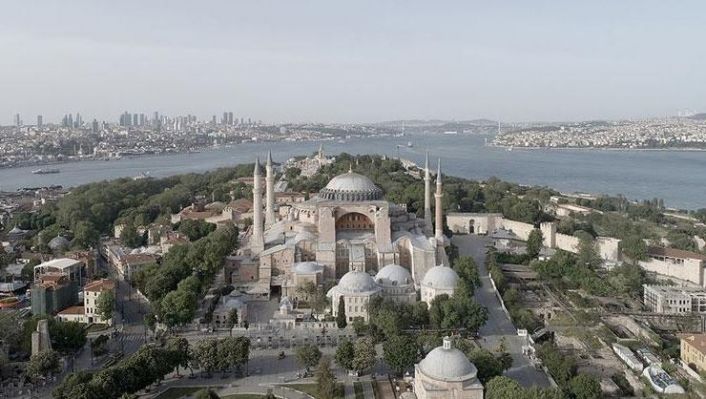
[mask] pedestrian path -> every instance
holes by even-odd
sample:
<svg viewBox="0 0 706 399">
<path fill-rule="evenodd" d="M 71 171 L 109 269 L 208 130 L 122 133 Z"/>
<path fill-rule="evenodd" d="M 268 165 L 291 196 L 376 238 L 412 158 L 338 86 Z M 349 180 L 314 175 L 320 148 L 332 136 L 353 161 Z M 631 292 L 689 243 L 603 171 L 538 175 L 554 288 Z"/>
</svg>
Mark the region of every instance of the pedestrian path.
<svg viewBox="0 0 706 399">
<path fill-rule="evenodd" d="M 355 395 L 353 386 L 351 382 L 350 381 L 346 381 L 345 383 L 344 381 L 344 395 L 345 399 L 355 399 Z"/>
<path fill-rule="evenodd" d="M 371 383 L 371 381 L 362 381 L 363 392 L 364 396 L 365 399 L 375 399 L 373 389 Z"/>
</svg>

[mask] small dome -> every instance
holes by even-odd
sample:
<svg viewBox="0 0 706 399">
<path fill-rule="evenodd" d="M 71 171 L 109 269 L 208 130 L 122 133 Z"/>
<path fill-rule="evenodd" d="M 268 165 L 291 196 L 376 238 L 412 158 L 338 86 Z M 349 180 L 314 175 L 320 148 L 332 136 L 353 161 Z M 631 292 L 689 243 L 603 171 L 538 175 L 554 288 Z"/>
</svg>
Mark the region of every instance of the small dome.
<svg viewBox="0 0 706 399">
<path fill-rule="evenodd" d="M 418 365 L 420 370 L 429 377 L 442 381 L 465 381 L 475 378 L 477 374 L 477 369 L 468 359 L 464 353 L 458 349 L 451 347 L 450 340 L 447 336 L 444 340 L 443 345 L 432 350 Z"/>
<path fill-rule="evenodd" d="M 345 274 L 340 280 L 336 288 L 338 292 L 342 294 L 351 293 L 358 293 L 375 292 L 380 290 L 380 288 L 368 273 L 361 271 L 353 270 Z"/>
<path fill-rule="evenodd" d="M 328 182 L 325 188 L 320 191 L 320 197 L 328 200 L 351 201 L 359 201 L 380 200 L 383 196 L 382 190 L 373 183 L 368 177 L 350 171 L 347 173 L 336 176 Z"/>
<path fill-rule="evenodd" d="M 380 269 L 374 279 L 379 283 L 386 286 L 393 285 L 401 286 L 408 285 L 412 283 L 412 277 L 409 271 L 405 268 L 399 265 L 395 264 L 385 265 L 382 269 Z"/>
<path fill-rule="evenodd" d="M 450 267 L 441 265 L 430 268 L 426 273 L 420 285 L 438 289 L 455 289 L 458 283 L 459 278 L 456 272 Z"/>
<path fill-rule="evenodd" d="M 293 270 L 295 274 L 312 274 L 322 272 L 324 267 L 316 262 L 300 262 L 294 264 Z"/>
<path fill-rule="evenodd" d="M 51 240 L 49 241 L 48 246 L 51 250 L 61 250 L 65 249 L 69 247 L 70 243 L 66 238 L 60 235 L 58 235 Z"/>
</svg>

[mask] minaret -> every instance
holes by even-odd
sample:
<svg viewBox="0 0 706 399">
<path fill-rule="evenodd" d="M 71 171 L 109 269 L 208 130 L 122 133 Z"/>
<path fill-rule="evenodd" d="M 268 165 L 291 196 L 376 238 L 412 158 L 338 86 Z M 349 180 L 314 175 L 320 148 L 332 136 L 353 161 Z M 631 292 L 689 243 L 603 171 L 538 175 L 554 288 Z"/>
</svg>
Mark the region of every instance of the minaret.
<svg viewBox="0 0 706 399">
<path fill-rule="evenodd" d="M 260 252 L 264 250 L 263 215 L 262 192 L 262 182 L 259 158 L 257 158 L 255 163 L 254 172 L 253 199 L 253 221 L 252 234 L 250 240 L 250 248 L 253 255 L 259 254 Z"/>
<path fill-rule="evenodd" d="M 424 189 L 425 187 L 424 196 L 424 212 L 425 230 L 427 234 L 431 234 L 432 230 L 431 198 L 431 179 L 429 165 L 429 160 L 428 153 L 427 151 L 425 160 Z"/>
<path fill-rule="evenodd" d="M 266 163 L 266 196 L 265 227 L 268 228 L 276 222 L 276 218 L 274 208 L 275 197 L 274 190 L 274 177 L 272 161 L 271 151 L 269 151 Z"/>
<path fill-rule="evenodd" d="M 441 162 L 439 157 L 438 163 L 438 167 L 436 179 L 435 207 L 435 238 L 439 243 L 443 242 L 443 225 L 442 204 L 442 200 L 443 194 L 442 190 L 441 173 Z"/>
</svg>

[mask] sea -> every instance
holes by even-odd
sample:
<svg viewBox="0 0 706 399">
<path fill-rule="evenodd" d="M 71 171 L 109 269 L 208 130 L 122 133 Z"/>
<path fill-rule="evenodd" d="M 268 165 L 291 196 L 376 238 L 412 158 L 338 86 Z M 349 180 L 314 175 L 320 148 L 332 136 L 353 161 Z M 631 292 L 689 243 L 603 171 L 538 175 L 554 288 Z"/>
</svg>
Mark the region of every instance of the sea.
<svg viewBox="0 0 706 399">
<path fill-rule="evenodd" d="M 706 207 L 706 151 L 664 150 L 538 149 L 501 148 L 486 145 L 493 137 L 480 135 L 407 135 L 401 137 L 352 138 L 340 141 L 304 142 L 253 142 L 207 149 L 193 153 L 142 156 L 109 161 L 96 160 L 69 162 L 48 166 L 60 169 L 60 173 L 40 175 L 30 173 L 39 166 L 0 169 L 0 191 L 13 191 L 20 188 L 59 185 L 70 187 L 103 180 L 143 175 L 161 177 L 192 172 L 202 172 L 218 168 L 253 162 L 256 156 L 265 159 L 268 150 L 272 151 L 275 162 L 283 162 L 292 156 L 313 154 L 322 143 L 327 156 L 345 152 L 351 154 L 377 154 L 407 159 L 422 165 L 427 150 L 435 169 L 437 159 L 441 157 L 442 173 L 472 179 L 484 179 L 495 177 L 520 184 L 548 186 L 562 192 L 578 192 L 594 194 L 624 195 L 635 200 L 662 198 L 668 207 L 693 210 Z"/>
</svg>

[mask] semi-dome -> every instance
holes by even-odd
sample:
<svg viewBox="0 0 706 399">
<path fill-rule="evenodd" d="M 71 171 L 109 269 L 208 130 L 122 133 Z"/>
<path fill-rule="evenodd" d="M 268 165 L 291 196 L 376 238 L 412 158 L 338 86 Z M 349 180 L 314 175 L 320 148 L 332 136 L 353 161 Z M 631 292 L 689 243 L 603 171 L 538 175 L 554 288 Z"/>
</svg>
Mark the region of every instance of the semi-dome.
<svg viewBox="0 0 706 399">
<path fill-rule="evenodd" d="M 375 280 L 379 283 L 385 285 L 394 285 L 401 286 L 408 285 L 412 283 L 412 277 L 409 271 L 405 268 L 399 265 L 395 264 L 389 264 L 380 269 L 376 275 Z"/>
<path fill-rule="evenodd" d="M 51 250 L 55 251 L 59 250 L 63 250 L 69 247 L 70 246 L 70 242 L 64 237 L 62 235 L 58 235 L 51 240 L 49 241 L 48 246 Z"/>
<path fill-rule="evenodd" d="M 380 200 L 383 196 L 382 190 L 373 183 L 368 177 L 350 171 L 347 173 L 336 176 L 328 182 L 325 188 L 320 191 L 320 197 L 327 200 L 352 201 L 361 201 Z"/>
<path fill-rule="evenodd" d="M 314 274 L 323 271 L 324 267 L 318 263 L 314 262 L 299 262 L 294 264 L 293 270 L 295 274 Z"/>
<path fill-rule="evenodd" d="M 455 289 L 459 280 L 457 273 L 451 267 L 440 265 L 431 268 L 426 273 L 422 281 L 421 285 L 437 289 Z"/>
<path fill-rule="evenodd" d="M 352 270 L 343 275 L 336 287 L 337 291 L 342 294 L 351 293 L 363 293 L 379 291 L 380 288 L 369 274 L 363 271 Z"/>
<path fill-rule="evenodd" d="M 429 377 L 442 381 L 464 381 L 476 378 L 477 374 L 477 369 L 468 359 L 464 353 L 458 349 L 452 347 L 450 338 L 445 337 L 443 345 L 434 349 L 420 362 L 418 366 L 421 371 Z"/>
</svg>

